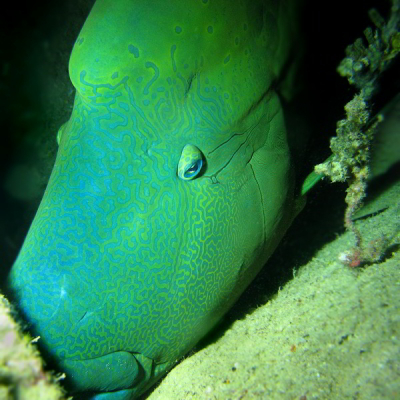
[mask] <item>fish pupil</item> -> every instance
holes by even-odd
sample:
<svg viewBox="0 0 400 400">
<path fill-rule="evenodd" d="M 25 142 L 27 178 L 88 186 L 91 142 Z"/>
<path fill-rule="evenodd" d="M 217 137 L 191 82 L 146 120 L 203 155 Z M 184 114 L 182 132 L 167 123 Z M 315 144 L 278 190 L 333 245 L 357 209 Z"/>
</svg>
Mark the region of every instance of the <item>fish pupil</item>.
<svg viewBox="0 0 400 400">
<path fill-rule="evenodd" d="M 194 163 L 187 169 L 185 173 L 185 177 L 193 177 L 197 175 L 200 170 L 202 166 L 202 159 L 198 160 Z"/>
</svg>

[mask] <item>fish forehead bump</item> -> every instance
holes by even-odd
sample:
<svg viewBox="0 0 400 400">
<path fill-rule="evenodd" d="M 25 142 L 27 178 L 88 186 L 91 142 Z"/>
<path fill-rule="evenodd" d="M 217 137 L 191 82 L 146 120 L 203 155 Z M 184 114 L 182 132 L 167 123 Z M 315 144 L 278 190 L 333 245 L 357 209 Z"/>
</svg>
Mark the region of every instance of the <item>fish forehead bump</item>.
<svg viewBox="0 0 400 400">
<path fill-rule="evenodd" d="M 263 61 L 272 62 L 271 51 L 267 46 L 274 46 L 277 29 L 273 21 L 273 8 L 268 1 L 217 0 L 192 0 L 189 6 L 178 0 L 167 2 L 163 0 L 121 0 L 117 2 L 110 0 L 97 0 L 75 44 L 70 61 L 70 78 L 79 92 L 81 85 L 81 72 L 86 72 L 85 80 L 95 84 L 106 83 L 117 77 L 126 76 L 137 79 L 142 75 L 152 74 L 155 65 L 161 76 L 173 76 L 179 73 L 187 77 L 198 72 L 234 65 L 248 71 L 248 66 L 236 64 L 234 60 L 239 60 L 240 64 L 244 64 L 243 56 L 259 58 L 260 52 L 258 47 L 266 47 L 265 55 L 270 55 Z"/>
<path fill-rule="evenodd" d="M 142 121 L 151 121 L 155 131 L 159 132 L 164 140 L 168 137 L 174 147 L 181 148 L 196 137 L 196 143 L 201 146 L 208 144 L 212 147 L 228 137 L 236 125 L 265 94 L 281 71 L 289 41 L 284 39 L 281 8 L 269 0 L 192 0 L 190 6 L 179 0 L 166 1 L 162 0 L 97 0 L 75 44 L 70 60 L 70 77 L 81 99 L 98 107 L 106 107 L 113 102 L 121 106 L 121 111 L 127 119 L 139 116 L 135 132 L 147 136 Z"/>
</svg>

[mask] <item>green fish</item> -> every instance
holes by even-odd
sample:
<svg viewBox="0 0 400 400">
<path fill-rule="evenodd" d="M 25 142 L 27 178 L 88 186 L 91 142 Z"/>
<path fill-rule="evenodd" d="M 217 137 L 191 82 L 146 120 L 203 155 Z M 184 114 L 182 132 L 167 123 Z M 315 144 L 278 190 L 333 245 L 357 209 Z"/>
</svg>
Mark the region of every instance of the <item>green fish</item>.
<svg viewBox="0 0 400 400">
<path fill-rule="evenodd" d="M 277 88 L 284 88 L 295 35 L 295 1 L 251 0 L 97 0 L 74 46 L 69 65 L 70 77 L 77 91 L 71 118 L 58 132 L 59 151 L 45 194 L 8 280 L 15 304 L 35 335 L 40 335 L 39 345 L 46 359 L 66 374 L 66 385 L 72 393 L 98 400 L 132 400 L 151 387 L 215 325 L 253 279 L 272 253 L 297 212 L 292 165 L 281 103 Z"/>
</svg>

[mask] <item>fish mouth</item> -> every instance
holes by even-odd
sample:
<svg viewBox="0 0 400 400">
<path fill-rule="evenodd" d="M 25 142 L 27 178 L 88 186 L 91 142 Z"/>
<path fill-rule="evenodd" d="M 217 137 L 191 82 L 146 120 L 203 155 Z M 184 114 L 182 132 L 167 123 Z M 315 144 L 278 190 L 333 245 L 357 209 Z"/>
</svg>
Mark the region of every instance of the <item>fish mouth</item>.
<svg viewBox="0 0 400 400">
<path fill-rule="evenodd" d="M 153 380 L 158 379 L 167 372 L 173 363 L 167 362 L 160 364 L 156 364 L 153 359 L 147 357 L 140 353 L 125 351 L 121 350 L 97 357 L 88 359 L 80 360 L 63 359 L 59 361 L 58 367 L 66 373 L 65 385 L 71 393 L 78 393 L 91 392 L 99 393 L 125 391 L 125 390 L 132 394 L 141 392 L 153 382 Z M 132 398 L 130 396 L 122 398 Z"/>
</svg>

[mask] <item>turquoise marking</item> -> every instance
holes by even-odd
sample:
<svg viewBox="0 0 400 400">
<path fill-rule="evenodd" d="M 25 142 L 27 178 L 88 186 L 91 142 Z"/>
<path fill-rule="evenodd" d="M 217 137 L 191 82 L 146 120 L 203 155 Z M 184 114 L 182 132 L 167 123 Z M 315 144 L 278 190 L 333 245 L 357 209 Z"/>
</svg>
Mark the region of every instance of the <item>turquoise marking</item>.
<svg viewBox="0 0 400 400">
<path fill-rule="evenodd" d="M 135 58 L 139 58 L 139 49 L 131 44 L 129 44 L 128 47 L 129 52 L 134 55 Z"/>
<path fill-rule="evenodd" d="M 149 90 L 152 84 L 156 81 L 159 76 L 159 70 L 157 66 L 154 63 L 150 62 L 146 62 L 145 65 L 146 68 L 150 68 L 154 70 L 154 75 L 144 88 L 143 93 L 145 95 L 149 94 Z"/>
<path fill-rule="evenodd" d="M 171 51 L 170 49 L 171 55 L 171 59 L 173 71 L 176 72 L 177 70 L 176 63 L 174 57 L 174 55 L 176 50 L 176 46 L 175 44 L 171 46 Z M 170 82 L 171 78 L 170 77 L 168 82 L 171 84 Z"/>
<path fill-rule="evenodd" d="M 280 100 L 274 89 L 289 60 L 292 32 L 296 32 L 295 9 L 290 1 L 194 0 L 189 4 L 178 0 L 97 0 L 75 44 L 69 63 L 70 78 L 77 91 L 71 118 L 57 132 L 59 151 L 45 194 L 9 278 L 9 284 L 15 304 L 29 325 L 33 335 L 40 335 L 39 345 L 55 369 L 66 373 L 65 384 L 74 396 L 90 394 L 96 400 L 134 400 L 154 384 L 212 328 L 235 301 L 268 259 L 294 216 L 291 164 Z"/>
</svg>

